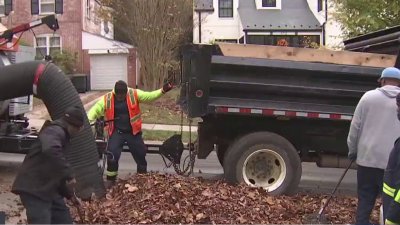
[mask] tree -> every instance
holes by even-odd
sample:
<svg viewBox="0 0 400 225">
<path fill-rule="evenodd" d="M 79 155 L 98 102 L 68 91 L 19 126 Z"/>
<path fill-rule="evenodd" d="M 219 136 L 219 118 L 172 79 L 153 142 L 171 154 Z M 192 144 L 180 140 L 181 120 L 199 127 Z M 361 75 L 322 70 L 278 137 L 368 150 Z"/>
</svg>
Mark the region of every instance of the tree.
<svg viewBox="0 0 400 225">
<path fill-rule="evenodd" d="M 99 12 L 100 17 L 107 19 L 112 19 L 115 27 L 122 33 L 121 35 L 137 48 L 139 57 L 141 63 L 140 80 L 145 89 L 155 89 L 160 87 L 169 74 L 179 70 L 179 66 L 178 57 L 181 46 L 191 41 L 193 26 L 193 4 L 192 0 L 100 0 L 103 6 Z"/>
<path fill-rule="evenodd" d="M 386 28 L 398 25 L 400 24 L 400 7 L 399 0 L 332 0 L 335 5 L 336 12 L 334 15 L 338 22 L 342 24 L 344 37 L 349 38 Z"/>
<path fill-rule="evenodd" d="M 63 52 L 57 51 L 51 55 L 53 63 L 59 67 L 65 74 L 72 74 L 76 72 L 77 58 L 77 52 L 73 52 L 73 53 L 65 49 L 64 48 Z"/>
</svg>

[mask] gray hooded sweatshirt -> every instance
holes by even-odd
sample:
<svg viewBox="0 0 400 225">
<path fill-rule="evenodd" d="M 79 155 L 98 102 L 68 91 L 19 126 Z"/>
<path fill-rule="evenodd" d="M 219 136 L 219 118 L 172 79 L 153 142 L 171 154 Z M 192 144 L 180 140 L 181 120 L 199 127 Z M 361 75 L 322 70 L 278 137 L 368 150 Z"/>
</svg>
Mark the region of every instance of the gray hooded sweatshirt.
<svg viewBox="0 0 400 225">
<path fill-rule="evenodd" d="M 385 169 L 388 161 L 389 155 L 394 145 L 395 140 L 400 136 L 400 123 L 397 118 L 397 112 L 396 97 L 400 92 L 400 88 L 392 85 L 386 85 L 386 86 L 369 91 L 364 94 L 357 105 L 351 124 L 347 142 L 349 149 L 349 155 L 356 153 L 357 157 L 356 163 L 361 166 L 376 168 Z"/>
</svg>

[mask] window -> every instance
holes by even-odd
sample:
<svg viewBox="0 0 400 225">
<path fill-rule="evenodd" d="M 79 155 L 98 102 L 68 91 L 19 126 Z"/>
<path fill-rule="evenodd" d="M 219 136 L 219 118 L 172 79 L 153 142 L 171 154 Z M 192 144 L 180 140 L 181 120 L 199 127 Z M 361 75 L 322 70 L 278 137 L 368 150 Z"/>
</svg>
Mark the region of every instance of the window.
<svg viewBox="0 0 400 225">
<path fill-rule="evenodd" d="M 276 0 L 262 0 L 262 7 L 275 7 L 273 8 L 277 7 L 277 3 Z"/>
<path fill-rule="evenodd" d="M 5 5 L 4 0 L 0 0 L 0 15 L 5 15 Z"/>
<path fill-rule="evenodd" d="M 247 43 L 249 44 L 268 45 L 280 46 L 299 47 L 310 48 L 314 47 L 319 46 L 320 42 L 320 36 L 318 35 L 248 35 L 247 38 Z"/>
<path fill-rule="evenodd" d="M 31 14 L 34 15 L 39 15 L 37 14 L 43 15 L 47 15 L 56 13 L 57 14 L 63 14 L 63 0 L 31 0 Z"/>
<path fill-rule="evenodd" d="M 42 58 L 46 55 L 52 55 L 57 52 L 62 50 L 61 49 L 61 37 L 57 35 L 49 34 L 45 34 L 47 35 L 39 35 L 36 40 L 35 42 L 36 52 L 36 57 L 38 58 Z"/>
<path fill-rule="evenodd" d="M 318 13 L 319 12 L 323 10 L 323 0 L 317 0 L 318 2 L 318 7 L 317 5 L 318 9 Z"/>
<path fill-rule="evenodd" d="M 55 11 L 55 0 L 40 0 L 39 5 L 39 13 L 42 14 L 53 14 Z"/>
<path fill-rule="evenodd" d="M 219 0 L 219 17 L 224 18 L 229 18 L 233 17 L 233 0 Z"/>
<path fill-rule="evenodd" d="M 9 15 L 9 14 L 12 10 L 12 0 L 0 0 L 0 14 L 1 16 L 5 16 Z"/>
<path fill-rule="evenodd" d="M 282 9 L 282 0 L 254 0 L 256 4 L 256 8 L 259 10 L 271 10 Z"/>
<path fill-rule="evenodd" d="M 90 4 L 90 0 L 86 0 L 86 9 L 85 14 L 86 12 L 86 18 L 90 20 L 91 18 L 91 12 L 90 8 L 91 10 Z"/>
</svg>

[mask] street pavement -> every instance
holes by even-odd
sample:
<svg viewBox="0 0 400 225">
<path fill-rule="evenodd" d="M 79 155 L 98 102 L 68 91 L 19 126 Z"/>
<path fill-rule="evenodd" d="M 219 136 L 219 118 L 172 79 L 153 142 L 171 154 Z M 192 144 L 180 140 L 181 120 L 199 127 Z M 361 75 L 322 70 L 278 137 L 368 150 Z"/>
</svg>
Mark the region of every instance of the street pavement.
<svg viewBox="0 0 400 225">
<path fill-rule="evenodd" d="M 330 193 L 343 173 L 344 169 L 323 168 L 316 167 L 315 163 L 303 163 L 302 166 L 303 171 L 299 191 L 310 193 Z M 214 151 L 207 159 L 197 159 L 193 170 L 196 176 L 201 176 L 208 179 L 219 179 L 223 177 L 223 170 Z M 2 175 L 3 170 L 7 167 L 7 172 L 12 173 L 16 171 L 23 160 L 24 155 L 4 153 L 0 153 L 0 178 Z M 356 170 L 349 170 L 339 187 L 337 194 L 355 195 L 356 191 Z M 119 173 L 121 178 L 124 178 L 129 175 L 135 173 L 136 165 L 130 154 L 131 153 L 123 152 L 120 161 Z M 148 154 L 147 157 L 149 171 L 154 171 L 170 173 L 174 173 L 173 167 L 166 168 L 161 156 L 157 154 Z M 185 152 L 182 157 L 182 161 L 188 155 Z"/>
</svg>

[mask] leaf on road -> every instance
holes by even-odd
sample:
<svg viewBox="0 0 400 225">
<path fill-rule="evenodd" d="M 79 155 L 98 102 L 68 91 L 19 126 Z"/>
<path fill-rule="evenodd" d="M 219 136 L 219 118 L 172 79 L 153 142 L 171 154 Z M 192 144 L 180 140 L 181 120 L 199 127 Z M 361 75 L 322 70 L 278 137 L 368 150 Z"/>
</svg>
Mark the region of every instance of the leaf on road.
<svg viewBox="0 0 400 225">
<path fill-rule="evenodd" d="M 325 196 L 314 194 L 304 194 L 300 193 L 292 196 L 271 196 L 260 190 L 241 184 L 232 186 L 222 181 L 210 181 L 193 177 L 185 177 L 169 174 L 147 173 L 149 174 L 136 174 L 125 180 L 119 180 L 114 187 L 107 191 L 106 199 L 97 199 L 83 203 L 82 210 L 85 215 L 84 224 L 103 224 L 107 223 L 120 224 L 225 224 L 297 224 L 308 223 L 306 215 L 313 213 L 317 213 Z M 357 205 L 357 199 L 353 197 L 335 196 L 331 201 L 325 213 L 329 223 L 338 224 L 354 224 Z M 80 218 L 73 204 L 68 202 L 73 217 L 78 223 Z M 378 201 L 377 206 L 372 214 L 373 222 L 378 222 L 378 208 L 382 204 Z"/>
</svg>

